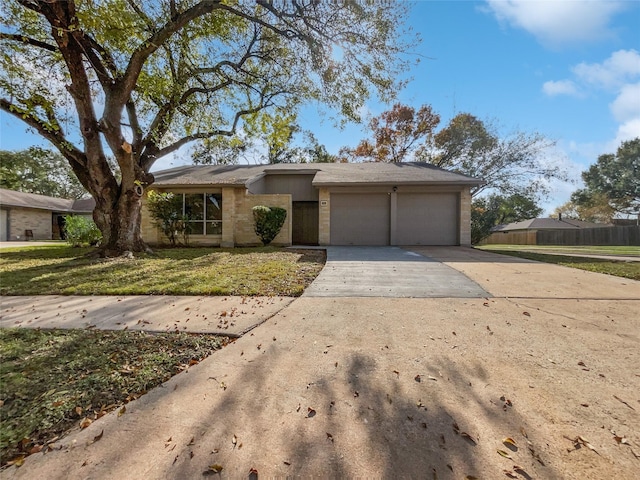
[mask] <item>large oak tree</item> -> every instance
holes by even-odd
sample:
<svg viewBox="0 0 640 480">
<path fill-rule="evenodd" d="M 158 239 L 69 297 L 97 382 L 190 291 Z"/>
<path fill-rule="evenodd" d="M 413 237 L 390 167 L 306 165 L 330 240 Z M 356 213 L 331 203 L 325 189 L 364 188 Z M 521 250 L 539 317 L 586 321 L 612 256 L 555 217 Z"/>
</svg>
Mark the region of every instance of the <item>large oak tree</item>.
<svg viewBox="0 0 640 480">
<path fill-rule="evenodd" d="M 396 75 L 406 67 L 401 53 L 406 50 L 400 30 L 408 7 L 394 2 L 378 2 L 367 6 L 357 1 L 323 2 L 312 0 L 273 1 L 193 0 L 11 0 L 3 2 L 0 39 L 0 108 L 18 118 L 54 145 L 70 164 L 78 179 L 97 201 L 93 217 L 102 232 L 105 255 L 146 249 L 140 235 L 141 190 L 154 182 L 150 169 L 155 161 L 189 143 L 211 137 L 233 135 L 242 123 L 253 124 L 268 121 L 268 115 L 291 114 L 305 100 L 328 105 L 346 119 L 358 118 L 358 110 L 372 93 L 387 102 L 397 90 Z M 118 172 L 109 166 L 108 156 L 115 158 Z"/>
</svg>

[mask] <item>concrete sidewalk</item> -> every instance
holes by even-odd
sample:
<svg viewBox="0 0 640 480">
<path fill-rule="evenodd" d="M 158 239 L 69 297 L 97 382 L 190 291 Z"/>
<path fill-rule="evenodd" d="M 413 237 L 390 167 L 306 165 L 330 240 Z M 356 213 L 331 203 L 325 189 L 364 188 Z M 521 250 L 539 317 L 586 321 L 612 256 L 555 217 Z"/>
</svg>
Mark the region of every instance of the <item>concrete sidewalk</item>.
<svg viewBox="0 0 640 480">
<path fill-rule="evenodd" d="M 95 328 L 107 330 L 140 330 L 152 332 L 182 331 L 192 333 L 210 333 L 234 336 L 240 335 L 274 315 L 292 301 L 292 297 L 247 297 L 163 296 L 2 296 L 0 300 L 0 327 L 57 328 Z"/>
</svg>

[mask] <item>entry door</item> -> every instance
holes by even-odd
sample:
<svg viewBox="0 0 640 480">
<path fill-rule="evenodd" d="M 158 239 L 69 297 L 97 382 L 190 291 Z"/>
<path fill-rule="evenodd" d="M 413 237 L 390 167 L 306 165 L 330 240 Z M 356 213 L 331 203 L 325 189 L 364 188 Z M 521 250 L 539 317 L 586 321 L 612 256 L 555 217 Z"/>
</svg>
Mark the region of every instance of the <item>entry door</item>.
<svg viewBox="0 0 640 480">
<path fill-rule="evenodd" d="M 292 243 L 295 245 L 318 245 L 319 239 L 319 213 L 318 202 L 293 202 L 292 235 Z"/>
</svg>

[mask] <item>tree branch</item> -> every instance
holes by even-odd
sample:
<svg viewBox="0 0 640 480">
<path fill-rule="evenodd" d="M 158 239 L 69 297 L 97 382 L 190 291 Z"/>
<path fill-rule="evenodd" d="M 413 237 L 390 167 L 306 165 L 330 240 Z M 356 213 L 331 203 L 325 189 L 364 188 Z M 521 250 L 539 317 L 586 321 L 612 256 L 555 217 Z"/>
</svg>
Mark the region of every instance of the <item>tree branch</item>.
<svg viewBox="0 0 640 480">
<path fill-rule="evenodd" d="M 21 120 L 31 127 L 37 130 L 39 134 L 52 143 L 70 162 L 74 162 L 81 167 L 86 167 L 86 158 L 83 152 L 70 143 L 65 137 L 59 129 L 53 129 L 45 122 L 32 113 L 28 112 L 4 98 L 0 98 L 0 108 L 8 113 Z"/>
<path fill-rule="evenodd" d="M 0 33 L 0 39 L 4 39 L 13 41 L 37 47 L 46 50 L 50 52 L 57 52 L 58 48 L 55 46 L 39 40 L 22 35 L 16 34 Z"/>
</svg>

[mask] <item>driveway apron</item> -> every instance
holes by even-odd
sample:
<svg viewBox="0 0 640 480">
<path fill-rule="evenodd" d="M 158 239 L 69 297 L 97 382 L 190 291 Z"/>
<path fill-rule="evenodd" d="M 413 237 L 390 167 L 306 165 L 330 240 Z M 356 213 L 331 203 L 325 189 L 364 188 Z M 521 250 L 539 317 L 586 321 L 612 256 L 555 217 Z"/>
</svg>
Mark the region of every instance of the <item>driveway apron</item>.
<svg viewBox="0 0 640 480">
<path fill-rule="evenodd" d="M 460 272 L 438 261 L 398 247 L 368 247 L 350 246 L 338 247 L 327 247 L 327 260 L 324 269 L 303 295 L 307 297 L 384 297 L 407 298 L 477 298 L 490 296 L 483 288 Z"/>
</svg>

